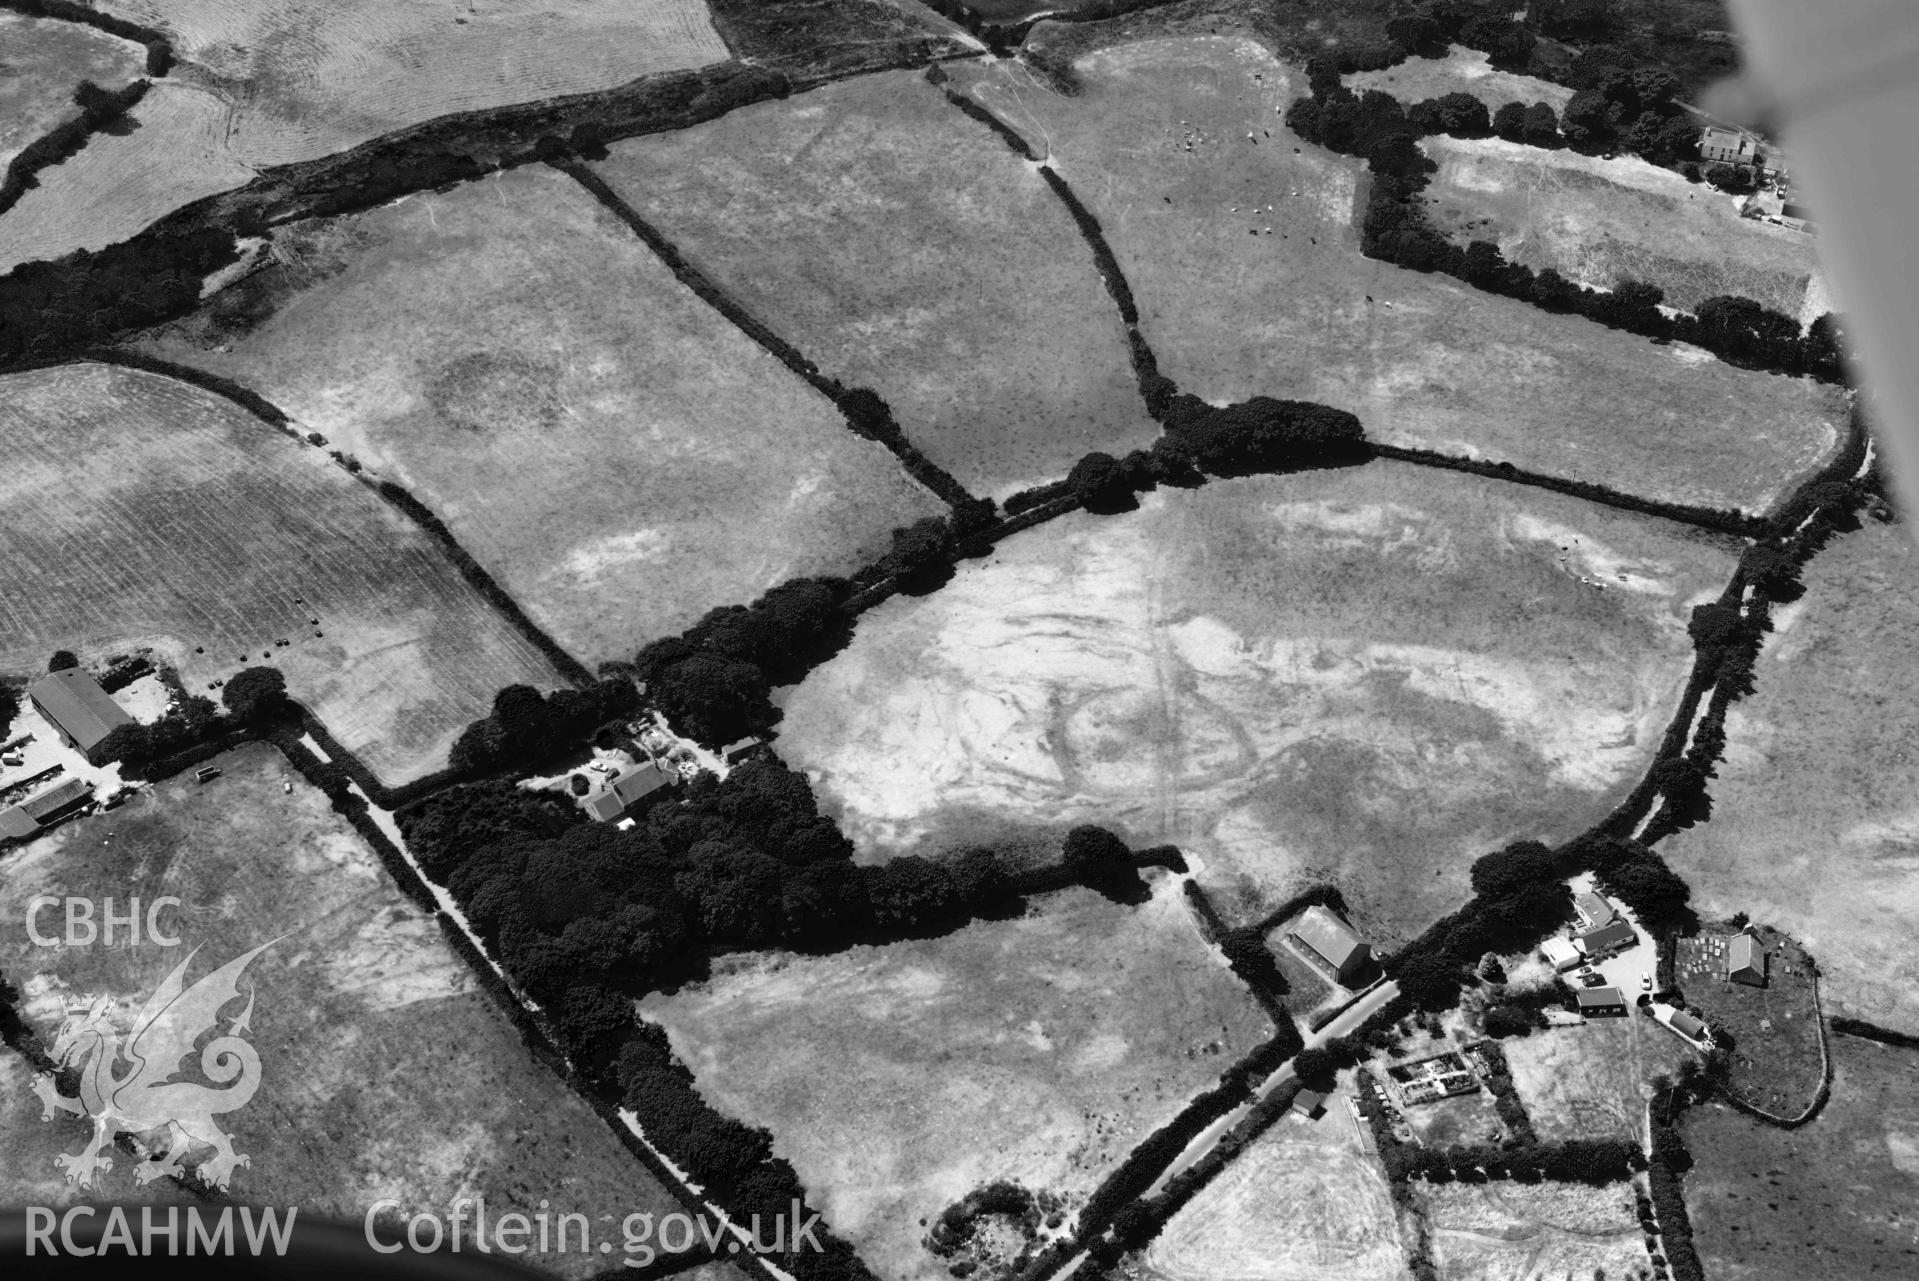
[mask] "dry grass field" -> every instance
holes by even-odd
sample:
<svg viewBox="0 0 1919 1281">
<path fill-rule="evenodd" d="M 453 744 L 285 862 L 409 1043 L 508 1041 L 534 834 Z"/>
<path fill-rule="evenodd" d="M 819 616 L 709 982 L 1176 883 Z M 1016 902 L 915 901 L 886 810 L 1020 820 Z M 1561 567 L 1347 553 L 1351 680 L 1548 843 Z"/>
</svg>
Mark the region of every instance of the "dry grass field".
<svg viewBox="0 0 1919 1281">
<path fill-rule="evenodd" d="M 1414 58 L 1390 68 L 1349 74 L 1343 81 L 1356 93 L 1379 89 L 1407 104 L 1464 91 L 1477 97 L 1492 111 L 1512 101 L 1527 105 L 1543 101 L 1560 111 L 1575 91 L 1559 84 L 1492 68 L 1488 53 L 1453 45 L 1444 58 Z"/>
<path fill-rule="evenodd" d="M 1705 1273 L 1716 1281 L 1862 1281 L 1912 1277 L 1919 1269 L 1919 1114 L 1919 1053 L 1840 1036 L 1834 1040 L 1835 1073 L 1831 1099 L 1817 1121 L 1789 1132 L 1759 1123 L 1716 1101 L 1690 1110 L 1682 1130 L 1696 1161 L 1685 1182 L 1686 1199 Z"/>
<path fill-rule="evenodd" d="M 812 958 L 780 955 L 738 958 L 705 984 L 645 1000 L 643 1012 L 664 1024 L 707 1098 L 723 1111 L 772 1130 L 775 1154 L 792 1162 L 814 1203 L 884 1281 L 945 1277 L 945 1263 L 921 1247 L 924 1222 L 981 1184 L 1005 1178 L 1062 1195 L 1074 1206 L 1138 1143 L 1271 1029 L 1241 985 L 1202 944 L 1174 882 L 1160 877 L 1151 903 L 1123 908 L 1081 888 L 1043 896 L 1021 920 L 975 923 L 942 938 Z"/>
<path fill-rule="evenodd" d="M 1653 1276 L 1651 1265 L 1637 1218 L 1632 1190 L 1624 1183 L 1596 1189 L 1574 1184 L 1499 1182 L 1478 1185 L 1450 1184 L 1420 1187 L 1419 1195 L 1432 1233 L 1434 1255 L 1442 1281 L 1559 1281 L 1563 1277 L 1632 1281 Z"/>
<path fill-rule="evenodd" d="M 448 7 L 406 0 L 279 0 L 265 5 L 236 0 L 103 0 L 102 8 L 172 35 L 182 66 L 175 76 L 214 89 L 231 100 L 235 115 L 228 143 L 235 161 L 261 168 L 317 158 L 439 116 L 604 89 L 650 75 L 723 61 L 729 57 L 702 0 L 645 0 L 609 6 L 589 0 L 540 0 L 532 4 L 481 2 Z"/>
<path fill-rule="evenodd" d="M 1806 568 L 1806 597 L 1779 611 L 1757 668 L 1756 693 L 1736 704 L 1728 718 L 1728 755 L 1712 785 L 1713 819 L 1662 842 L 1661 853 L 1688 882 L 1701 915 L 1723 918 L 1742 911 L 1797 938 L 1817 960 L 1826 1013 L 1853 1016 L 1919 1034 L 1919 961 L 1909 944 L 1919 903 L 1919 676 L 1911 658 L 1919 639 L 1919 560 L 1908 529 L 1872 524 L 1837 540 Z"/>
<path fill-rule="evenodd" d="M 441 194 L 426 193 L 311 232 L 273 282 L 248 282 L 151 342 L 153 350 L 227 373 L 254 388 L 378 475 L 400 481 L 428 504 L 537 621 L 584 662 L 630 657 L 645 640 L 680 630 L 713 606 L 746 601 L 792 575 L 848 572 L 885 551 L 891 528 L 942 510 L 881 445 L 854 437 L 835 408 L 678 283 L 644 245 L 571 180 L 546 168 L 524 168 Z"/>
<path fill-rule="evenodd" d="M 443 765 L 450 741 L 508 683 L 557 684 L 547 663 L 459 574 L 429 537 L 315 450 L 305 449 L 217 396 L 163 377 L 85 362 L 0 378 L 0 441 L 9 463 L 0 477 L 0 581 L 9 585 L 0 609 L 0 672 L 40 672 L 53 649 L 71 649 L 90 662 L 137 645 L 152 646 L 197 692 L 266 656 L 286 673 L 289 690 L 388 783 L 400 783 Z"/>
<path fill-rule="evenodd" d="M 1546 151 L 1496 139 L 1465 140 L 1438 136 L 1423 143 L 1440 168 L 1427 190 L 1427 212 L 1435 227 L 1457 241 L 1478 239 L 1495 241 L 1509 260 L 1540 270 L 1550 267 L 1581 283 L 1608 288 L 1629 277 L 1662 287 L 1669 305 L 1689 310 L 1715 294 L 1743 295 L 1807 323 L 1832 308 L 1820 272 L 1813 235 L 1739 216 L 1735 198 L 1629 155 L 1607 160 L 1567 151 Z"/>
<path fill-rule="evenodd" d="M 1672 1032 L 1635 1013 L 1625 1019 L 1597 1019 L 1578 1027 L 1556 1027 L 1501 1041 L 1518 1094 L 1541 1138 L 1549 1143 L 1577 1138 L 1635 1138 L 1642 1133 L 1645 1103 L 1652 1091 L 1651 1082 L 1660 1075 L 1675 1076 L 1683 1063 L 1697 1056 Z"/>
<path fill-rule="evenodd" d="M 933 596 L 895 598 L 864 614 L 851 646 L 788 693 L 778 751 L 809 774 L 865 858 L 932 852 L 1086 822 L 1116 823 L 1137 844 L 1174 840 L 1202 862 L 1201 879 L 1231 894 L 1241 920 L 1310 884 L 1330 880 L 1381 939 L 1405 938 L 1468 897 L 1466 867 L 1478 854 L 1518 837 L 1567 838 L 1603 815 L 1639 777 L 1671 714 L 1692 658 L 1683 626 L 1691 605 L 1720 592 L 1734 563 L 1723 541 L 1540 491 L 1390 462 L 1359 469 L 1228 481 L 1147 495 L 1141 512 L 1104 518 L 1078 512 L 1006 541 Z"/>
<path fill-rule="evenodd" d="M 1076 63 L 1086 90 L 1072 99 L 1047 93 L 1012 64 L 956 66 L 954 76 L 1051 159 L 1097 216 L 1129 279 L 1161 367 L 1187 391 L 1219 403 L 1261 394 L 1315 400 L 1355 411 L 1375 439 L 1486 458 L 1672 500 L 1754 509 L 1766 507 L 1830 453 L 1845 418 L 1839 392 L 1816 384 L 1734 369 L 1693 348 L 1653 346 L 1640 338 L 1362 257 L 1355 222 L 1364 202 L 1361 163 L 1300 142 L 1282 127 L 1283 110 L 1306 88 L 1296 72 L 1250 40 L 1196 37 L 1150 40 L 1093 53 Z"/>
<path fill-rule="evenodd" d="M 224 140 L 230 124 L 231 106 L 212 91 L 168 79 L 156 83 L 128 115 L 129 130 L 96 134 L 77 155 L 40 173 L 39 183 L 0 219 L 0 274 L 26 261 L 55 259 L 80 249 L 97 249 L 127 239 L 180 206 L 244 185 L 255 171 L 227 154 Z"/>
<path fill-rule="evenodd" d="M 25 16 L 16 12 L 0 11 L 0 172 L 23 147 L 79 113 L 71 99 L 83 79 L 116 91 L 141 75 L 145 56 L 142 47 L 80 24 Z"/>
<path fill-rule="evenodd" d="M 1397 1281 L 1406 1271 L 1388 1184 L 1362 1131 L 1341 1096 L 1317 1122 L 1287 1115 L 1231 1163 L 1221 1175 L 1173 1217 L 1143 1254 L 1141 1274 L 1170 1281 Z"/>
<path fill-rule="evenodd" d="M 834 84 L 788 100 L 755 105 L 695 128 L 616 143 L 600 171 L 627 200 L 747 306 L 830 375 L 875 388 L 890 401 L 909 439 L 976 493 L 996 496 L 1062 476 L 1082 454 L 1097 449 L 1119 454 L 1149 444 L 1158 432 L 1139 402 L 1120 320 L 1098 277 L 1092 254 L 1039 175 L 916 74 L 900 71 Z"/>
<path fill-rule="evenodd" d="M 203 788 L 183 776 L 114 811 L 68 824 L 0 863 L 0 903 L 9 922 L 22 920 L 27 898 L 40 894 L 105 898 L 177 896 L 183 905 L 160 918 L 183 945 L 34 947 L 17 927 L 0 936 L 0 969 L 24 989 L 26 1021 L 50 1044 L 67 1000 L 110 993 L 120 1018 L 129 1018 L 161 980 L 196 946 L 188 981 L 269 940 L 278 940 L 252 964 L 241 987 L 256 992 L 249 1038 L 261 1062 L 259 1092 L 222 1123 L 253 1164 L 235 1171 L 230 1191 L 240 1200 L 359 1222 L 378 1199 L 443 1213 L 457 1196 L 484 1197 L 489 1214 L 535 1210 L 540 1199 L 588 1215 L 598 1236 L 632 1212 L 667 1213 L 679 1208 L 586 1106 L 528 1054 L 516 1032 L 445 943 L 437 926 L 402 897 L 373 853 L 269 747 L 253 746 L 217 759 L 225 773 Z M 0 1165 L 0 1201 L 11 1204 L 62 1194 L 61 1175 L 41 1149 L 78 1150 L 87 1127 L 67 1115 L 42 1124 L 38 1099 L 18 1092 L 21 1072 L 6 1071 L 5 1130 L 22 1133 L 36 1160 Z M 124 1154 L 93 1195 L 114 1198 L 177 1194 L 165 1180 L 140 1190 Z M 565 1276 L 592 1275 L 607 1261 L 575 1253 L 530 1260 Z M 57 911 L 42 920 L 58 933 Z"/>
</svg>

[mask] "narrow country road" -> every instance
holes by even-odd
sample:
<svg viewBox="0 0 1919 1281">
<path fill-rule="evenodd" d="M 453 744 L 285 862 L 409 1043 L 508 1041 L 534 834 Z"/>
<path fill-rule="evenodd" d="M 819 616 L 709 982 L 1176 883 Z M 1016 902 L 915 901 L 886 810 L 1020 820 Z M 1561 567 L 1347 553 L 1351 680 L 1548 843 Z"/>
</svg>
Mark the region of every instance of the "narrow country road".
<svg viewBox="0 0 1919 1281">
<path fill-rule="evenodd" d="M 1148 1191 L 1148 1195 L 1159 1195 L 1169 1181 L 1205 1157 L 1223 1137 L 1250 1114 L 1254 1106 L 1296 1079 L 1290 1060 L 1256 1086 L 1251 1099 L 1224 1116 L 1197 1136 L 1171 1165 L 1161 1174 Z M 1397 983 L 1388 980 L 1364 996 L 1320 1030 L 1304 1037 L 1305 1047 L 1316 1047 L 1353 1030 L 1398 995 Z"/>
</svg>

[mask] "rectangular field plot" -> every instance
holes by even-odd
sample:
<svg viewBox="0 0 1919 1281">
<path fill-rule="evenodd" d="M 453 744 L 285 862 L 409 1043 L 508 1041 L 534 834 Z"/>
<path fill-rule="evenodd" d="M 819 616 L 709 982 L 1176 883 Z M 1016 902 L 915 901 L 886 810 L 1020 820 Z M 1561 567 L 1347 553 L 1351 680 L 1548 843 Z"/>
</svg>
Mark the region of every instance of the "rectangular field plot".
<svg viewBox="0 0 1919 1281">
<path fill-rule="evenodd" d="M 0 934 L 0 970 L 25 992 L 22 1016 L 51 1048 L 70 1003 L 88 995 L 112 997 L 107 1020 L 123 1034 L 150 994 L 191 953 L 187 984 L 264 943 L 237 986 L 253 996 L 245 1038 L 258 1061 L 252 1098 L 218 1120 L 250 1164 L 233 1170 L 229 1192 L 242 1203 L 298 1206 L 302 1214 L 361 1223 L 378 1200 L 394 1199 L 405 1217 L 425 1210 L 446 1216 L 457 1196 L 484 1198 L 489 1216 L 553 1206 L 588 1216 L 594 1239 L 619 1239 L 618 1224 L 630 1212 L 669 1213 L 680 1207 L 571 1090 L 530 1055 L 518 1033 L 447 945 L 436 924 L 402 896 L 374 854 L 271 749 L 255 745 L 216 759 L 224 774 L 204 788 L 186 777 L 162 784 L 120 809 L 70 823 L 11 857 L 0 871 L 0 906 L 9 922 L 21 922 L 34 895 L 113 899 L 116 912 L 169 895 L 182 901 L 155 919 L 179 946 L 142 941 L 35 947 L 19 927 Z M 0 1201 L 58 1203 L 67 1198 L 170 1200 L 182 1193 L 172 1179 L 136 1184 L 134 1156 L 122 1152 L 86 1193 L 67 1187 L 53 1155 L 79 1152 L 91 1126 L 61 1112 L 45 1123 L 20 1071 L 8 1066 L 0 1076 L 4 1135 L 23 1141 L 0 1165 Z M 527 1259 L 563 1277 L 595 1275 L 608 1260 L 575 1252 Z M 225 1035 L 244 1007 L 235 999 L 218 1025 Z M 39 918 L 46 933 L 63 931 L 57 908 Z M 199 1057 L 190 1054 L 182 1080 L 197 1079 Z M 187 1153 L 189 1167 L 211 1150 Z"/>
<path fill-rule="evenodd" d="M 1305 88 L 1303 77 L 1250 40 L 1197 37 L 1150 40 L 1092 54 L 1075 63 L 1086 89 L 1073 99 L 1046 93 L 1003 65 L 956 68 L 955 78 L 1055 163 L 1099 219 L 1132 288 L 1161 368 L 1186 391 L 1219 404 L 1261 394 L 1319 401 L 1356 412 L 1374 440 L 1484 458 L 1667 500 L 1763 510 L 1830 454 L 1844 420 L 1843 392 L 1813 383 L 1735 369 L 1694 348 L 1654 346 L 1644 339 L 1363 257 L 1356 231 L 1368 181 L 1361 162 L 1307 145 L 1284 130 L 1282 113 Z"/>
<path fill-rule="evenodd" d="M 1691 886 L 1701 916 L 1724 918 L 1738 912 L 1792 935 L 1814 956 L 1826 1010 L 1919 1034 L 1919 958 L 1909 944 L 1919 912 L 1919 799 L 1919 596 L 1919 559 L 1906 528 L 1869 522 L 1863 531 L 1841 536 L 1806 567 L 1806 596 L 1777 611 L 1757 668 L 1755 693 L 1734 705 L 1728 717 L 1726 757 L 1712 783 L 1713 819 L 1663 841 L 1660 852 Z"/>
<path fill-rule="evenodd" d="M 1311 1122 L 1289 1114 L 1236 1158 L 1223 1173 L 1175 1215 L 1140 1258 L 1143 1274 L 1168 1281 L 1395 1281 L 1408 1275 L 1387 1183 L 1366 1136 L 1341 1095 L 1331 1100 L 1324 1116 Z"/>
<path fill-rule="evenodd" d="M 1807 324 L 1832 307 L 1825 290 L 1812 235 L 1738 216 L 1736 198 L 1634 157 L 1605 160 L 1568 151 L 1546 151 L 1496 139 L 1463 140 L 1441 136 L 1422 143 L 1439 167 L 1426 193 L 1426 212 L 1436 228 L 1458 243 L 1474 239 L 1495 241 L 1509 260 L 1540 270 L 1551 267 L 1573 281 L 1604 288 L 1632 278 L 1664 289 L 1667 305 L 1689 310 L 1714 295 L 1743 295 Z"/>
<path fill-rule="evenodd" d="M 977 494 L 997 496 L 1063 475 L 1088 450 L 1123 454 L 1158 435 L 1137 396 L 1122 323 L 1096 272 L 1093 255 L 1040 175 L 914 73 L 899 72 L 834 84 L 788 100 L 752 106 L 696 128 L 620 141 L 599 169 L 607 181 L 708 273 L 830 376 L 874 388 L 891 403 L 908 439 Z"/>
<path fill-rule="evenodd" d="M 1599 1188 L 1570 1184 L 1497 1181 L 1478 1185 L 1452 1184 L 1420 1187 L 1419 1195 L 1430 1227 L 1434 1256 L 1442 1281 L 1543 1281 L 1565 1277 L 1633 1278 L 1652 1275 L 1630 1185 L 1622 1183 Z"/>
<path fill-rule="evenodd" d="M 1696 1057 L 1674 1034 L 1636 1013 L 1627 1018 L 1594 1020 L 1577 1027 L 1556 1027 L 1501 1041 L 1517 1091 L 1542 1141 L 1553 1142 L 1581 1138 L 1635 1138 L 1642 1132 L 1645 1104 L 1657 1075 L 1675 1076 L 1683 1063 Z"/>
<path fill-rule="evenodd" d="M 210 683 L 265 661 L 284 670 L 290 690 L 384 781 L 395 785 L 442 766 L 454 735 L 489 708 L 495 690 L 518 681 L 550 688 L 560 682 L 543 657 L 468 584 L 429 536 L 328 460 L 211 393 L 157 375 L 84 362 L 0 378 L 0 441 L 9 463 L 0 477 L 0 580 L 9 585 L 0 612 L 0 670 L 17 675 L 42 670 L 53 649 L 72 649 L 89 662 L 145 644 L 177 667 L 191 691 L 218 698 Z"/>
<path fill-rule="evenodd" d="M 145 54 L 142 47 L 77 23 L 32 17 L 0 10 L 0 173 L 23 147 L 80 112 L 71 99 L 83 79 L 110 90 L 122 89 L 143 71 Z"/>
<path fill-rule="evenodd" d="M 864 859 L 951 851 L 982 842 L 1059 836 L 1074 823 L 1116 824 L 1136 846 L 1171 841 L 1199 857 L 1201 879 L 1248 921 L 1311 884 L 1336 884 L 1382 950 L 1405 941 L 1468 898 L 1471 860 L 1514 839 L 1566 840 L 1605 815 L 1641 777 L 1673 713 L 1693 656 L 1684 628 L 1691 607 L 1724 589 L 1736 543 L 1542 491 L 1392 462 L 1347 470 L 1233 480 L 1145 495 L 1140 511 L 1111 517 L 1075 513 L 1000 543 L 990 559 L 964 562 L 937 595 L 893 598 L 862 615 L 851 645 L 786 694 L 777 751 L 809 774 Z"/>
<path fill-rule="evenodd" d="M 153 339 L 153 349 L 233 375 L 360 460 L 372 474 L 400 481 L 431 507 L 534 619 L 584 662 L 631 657 L 644 641 L 678 631 L 715 606 L 744 602 L 793 575 L 849 572 L 886 551 L 890 529 L 945 508 L 908 478 L 884 446 L 855 437 L 835 408 L 680 284 L 645 246 L 568 177 L 534 166 L 333 222 L 284 247 L 290 261 L 215 297 L 201 314 Z"/>
<path fill-rule="evenodd" d="M 1911 1276 L 1919 1250 L 1913 1215 L 1919 1192 L 1919 1052 L 1847 1037 L 1833 1038 L 1834 1073 L 1830 1101 L 1812 1124 L 1789 1131 L 1766 1125 L 1717 1101 L 1691 1108 L 1681 1128 L 1695 1162 L 1685 1181 L 1685 1196 L 1706 1276 L 1751 1281 L 1798 1281 Z"/>
<path fill-rule="evenodd" d="M 702 985 L 645 1000 L 642 1012 L 662 1023 L 708 1099 L 722 1111 L 772 1130 L 775 1154 L 792 1162 L 814 1203 L 884 1281 L 929 1281 L 946 1275 L 946 1263 L 922 1247 L 923 1224 L 982 1184 L 1009 1179 L 1077 1205 L 1131 1149 L 1271 1030 L 1255 1003 L 1199 938 L 1176 886 L 1162 878 L 1149 904 L 1124 908 L 1081 888 L 1044 896 L 1022 920 L 974 923 L 945 937 L 820 957 L 747 958 Z"/>
</svg>

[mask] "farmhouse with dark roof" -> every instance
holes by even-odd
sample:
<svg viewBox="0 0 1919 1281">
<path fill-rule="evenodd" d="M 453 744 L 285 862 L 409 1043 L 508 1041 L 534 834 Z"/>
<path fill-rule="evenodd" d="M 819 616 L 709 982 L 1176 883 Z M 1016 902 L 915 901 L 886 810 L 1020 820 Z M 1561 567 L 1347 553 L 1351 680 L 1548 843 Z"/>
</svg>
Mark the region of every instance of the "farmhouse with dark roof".
<svg viewBox="0 0 1919 1281">
<path fill-rule="evenodd" d="M 611 778 L 604 787 L 587 798 L 584 807 L 592 819 L 604 822 L 616 820 L 638 802 L 674 783 L 675 778 L 651 762 L 626 771 Z"/>
<path fill-rule="evenodd" d="M 52 672 L 30 685 L 27 692 L 34 707 L 58 732 L 62 740 L 86 757 L 90 763 L 98 764 L 95 753 L 99 745 L 116 728 L 133 723 L 132 719 L 90 675 L 76 667 Z"/>
<path fill-rule="evenodd" d="M 1630 923 L 1621 917 L 1599 928 L 1590 930 L 1578 937 L 1579 945 L 1589 958 L 1596 958 L 1634 946 L 1637 936 Z"/>
<path fill-rule="evenodd" d="M 1627 1012 L 1626 1000 L 1618 988 L 1609 986 L 1579 989 L 1575 994 L 1577 1011 L 1586 1018 L 1603 1017 L 1624 1017 Z"/>
</svg>

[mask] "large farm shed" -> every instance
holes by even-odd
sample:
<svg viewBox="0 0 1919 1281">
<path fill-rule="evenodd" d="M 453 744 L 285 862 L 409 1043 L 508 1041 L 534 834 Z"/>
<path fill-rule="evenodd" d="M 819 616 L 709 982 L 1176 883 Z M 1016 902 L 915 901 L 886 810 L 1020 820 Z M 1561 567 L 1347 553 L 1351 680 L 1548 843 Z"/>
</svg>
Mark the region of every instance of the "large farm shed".
<svg viewBox="0 0 1919 1281">
<path fill-rule="evenodd" d="M 33 706 L 57 730 L 64 741 L 96 764 L 95 753 L 99 746 L 115 728 L 132 723 L 132 719 L 90 675 L 76 667 L 49 673 L 29 687 L 28 694 Z"/>
<path fill-rule="evenodd" d="M 1341 985 L 1349 987 L 1364 980 L 1375 967 L 1371 946 L 1363 940 L 1343 921 L 1323 906 L 1315 905 L 1306 910 L 1297 920 L 1291 933 L 1297 941 L 1331 968 Z"/>
</svg>

